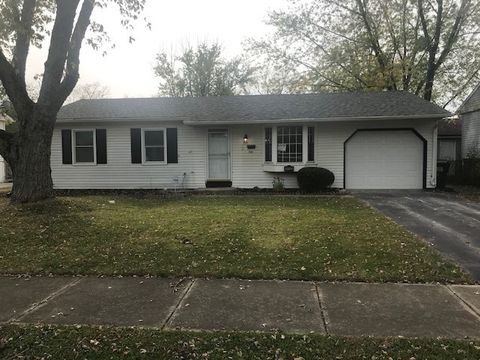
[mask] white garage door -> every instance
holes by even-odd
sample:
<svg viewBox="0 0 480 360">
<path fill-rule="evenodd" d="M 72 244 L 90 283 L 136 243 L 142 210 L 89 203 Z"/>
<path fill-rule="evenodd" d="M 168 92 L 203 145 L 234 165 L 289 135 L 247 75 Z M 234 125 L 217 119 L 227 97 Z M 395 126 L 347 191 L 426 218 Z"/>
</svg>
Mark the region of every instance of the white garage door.
<svg viewBox="0 0 480 360">
<path fill-rule="evenodd" d="M 402 131 L 360 131 L 347 141 L 345 151 L 346 188 L 351 189 L 423 189 L 423 141 L 410 130 Z"/>
</svg>

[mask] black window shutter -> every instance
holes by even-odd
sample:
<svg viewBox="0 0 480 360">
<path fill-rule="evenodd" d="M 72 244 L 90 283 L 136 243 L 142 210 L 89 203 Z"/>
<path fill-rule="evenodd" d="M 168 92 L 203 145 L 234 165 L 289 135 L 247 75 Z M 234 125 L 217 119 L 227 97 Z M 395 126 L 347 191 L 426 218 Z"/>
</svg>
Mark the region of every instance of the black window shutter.
<svg viewBox="0 0 480 360">
<path fill-rule="evenodd" d="M 62 129 L 61 133 L 62 135 L 62 163 L 65 164 L 72 164 L 72 131 L 69 129 Z"/>
<path fill-rule="evenodd" d="M 134 163 L 142 163 L 142 159 L 141 130 L 140 128 L 132 128 L 131 131 L 131 162 Z"/>
<path fill-rule="evenodd" d="M 315 153 L 314 149 L 315 139 L 315 128 L 313 127 L 308 127 L 308 149 L 307 160 L 310 161 L 314 161 L 315 159 L 314 153 Z"/>
<path fill-rule="evenodd" d="M 167 163 L 178 163 L 178 145 L 177 132 L 177 128 L 168 128 L 167 131 Z"/>
<path fill-rule="evenodd" d="M 96 146 L 97 164 L 107 164 L 107 144 L 106 133 L 106 129 L 96 129 Z"/>
<path fill-rule="evenodd" d="M 265 128 L 265 161 L 267 162 L 271 162 L 272 160 L 272 128 Z"/>
</svg>

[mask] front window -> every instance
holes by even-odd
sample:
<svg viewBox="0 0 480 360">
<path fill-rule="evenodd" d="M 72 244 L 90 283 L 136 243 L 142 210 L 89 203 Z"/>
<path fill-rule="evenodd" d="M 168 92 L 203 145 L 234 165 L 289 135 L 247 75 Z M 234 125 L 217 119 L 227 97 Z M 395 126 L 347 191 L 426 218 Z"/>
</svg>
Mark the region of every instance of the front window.
<svg viewBox="0 0 480 360">
<path fill-rule="evenodd" d="M 303 162 L 303 130 L 302 126 L 278 126 L 277 129 L 277 162 Z"/>
<path fill-rule="evenodd" d="M 456 160 L 456 141 L 454 140 L 445 140 L 441 139 L 443 140 L 439 140 L 438 147 L 438 160 L 447 161 L 451 161 Z"/>
<path fill-rule="evenodd" d="M 74 141 L 75 157 L 75 163 L 95 163 L 95 159 L 94 130 L 83 130 L 81 131 L 75 131 Z"/>
<path fill-rule="evenodd" d="M 145 162 L 165 162 L 165 130 L 144 130 L 144 158 Z"/>
</svg>

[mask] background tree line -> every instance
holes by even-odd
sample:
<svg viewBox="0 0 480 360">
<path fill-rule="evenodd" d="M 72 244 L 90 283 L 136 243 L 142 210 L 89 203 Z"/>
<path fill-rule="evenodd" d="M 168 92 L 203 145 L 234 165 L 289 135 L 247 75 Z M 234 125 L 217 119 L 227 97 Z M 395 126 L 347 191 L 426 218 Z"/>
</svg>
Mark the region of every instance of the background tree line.
<svg viewBox="0 0 480 360">
<path fill-rule="evenodd" d="M 455 105 L 467 94 L 480 79 L 480 2 L 471 0 L 290 0 L 288 9 L 269 13 L 267 22 L 273 30 L 271 35 L 261 39 L 249 39 L 245 45 L 245 52 L 242 57 L 229 61 L 222 59 L 220 46 L 203 44 L 196 49 L 188 48 L 183 54 L 167 56 L 166 52 L 158 55 L 155 73 L 160 79 L 160 94 L 174 96 L 229 95 L 243 93 L 292 93 L 326 91 L 385 90 L 403 90 L 411 92 L 442 106 Z"/>
</svg>

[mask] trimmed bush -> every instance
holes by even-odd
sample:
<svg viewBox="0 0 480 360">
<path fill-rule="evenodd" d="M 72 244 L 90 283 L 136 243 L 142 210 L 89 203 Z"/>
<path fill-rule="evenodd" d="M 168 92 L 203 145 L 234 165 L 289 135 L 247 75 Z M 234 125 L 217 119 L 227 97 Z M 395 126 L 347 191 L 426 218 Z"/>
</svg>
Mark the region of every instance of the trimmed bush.
<svg viewBox="0 0 480 360">
<path fill-rule="evenodd" d="M 332 185 L 335 179 L 334 174 L 329 170 L 324 168 L 310 167 L 305 167 L 300 170 L 297 174 L 297 178 L 298 184 L 301 190 L 309 193 L 321 191 L 326 189 Z"/>
</svg>

